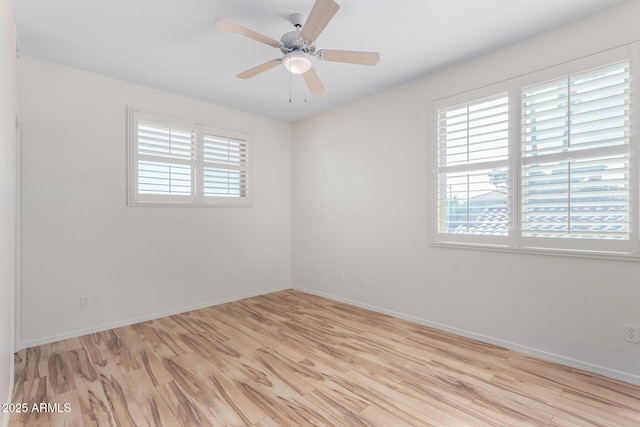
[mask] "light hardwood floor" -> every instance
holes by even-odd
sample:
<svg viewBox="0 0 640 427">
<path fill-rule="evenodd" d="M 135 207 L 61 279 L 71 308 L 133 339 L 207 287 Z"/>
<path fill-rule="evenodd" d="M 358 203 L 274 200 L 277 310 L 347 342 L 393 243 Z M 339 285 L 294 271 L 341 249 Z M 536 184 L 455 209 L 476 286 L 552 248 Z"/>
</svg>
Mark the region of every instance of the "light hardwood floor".
<svg viewBox="0 0 640 427">
<path fill-rule="evenodd" d="M 12 415 L 9 426 L 278 426 L 330 425 L 367 426 L 499 426 L 640 426 L 640 387 L 535 359 L 512 351 L 454 336 L 412 323 L 293 290 L 288 290 L 23 350 L 16 355 L 14 402 L 59 404 L 59 412 L 29 412 Z M 70 404 L 70 412 L 64 413 L 64 403 Z"/>
</svg>

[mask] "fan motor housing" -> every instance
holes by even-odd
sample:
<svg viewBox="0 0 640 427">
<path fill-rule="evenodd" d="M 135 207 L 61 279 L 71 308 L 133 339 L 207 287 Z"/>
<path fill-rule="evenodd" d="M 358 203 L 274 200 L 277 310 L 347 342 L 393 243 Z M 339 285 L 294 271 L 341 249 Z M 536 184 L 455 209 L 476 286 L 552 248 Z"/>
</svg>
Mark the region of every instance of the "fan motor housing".
<svg viewBox="0 0 640 427">
<path fill-rule="evenodd" d="M 281 44 L 280 50 L 285 54 L 294 51 L 301 51 L 313 55 L 316 51 L 315 42 L 307 42 L 303 40 L 300 36 L 300 32 L 296 30 L 283 34 L 280 40 Z"/>
</svg>

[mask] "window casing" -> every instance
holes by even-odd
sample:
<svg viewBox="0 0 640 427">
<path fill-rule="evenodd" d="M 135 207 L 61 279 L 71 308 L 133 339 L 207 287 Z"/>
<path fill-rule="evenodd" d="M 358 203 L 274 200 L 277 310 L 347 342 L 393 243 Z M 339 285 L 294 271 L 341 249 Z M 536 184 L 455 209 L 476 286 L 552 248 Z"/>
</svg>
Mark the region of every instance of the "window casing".
<svg viewBox="0 0 640 427">
<path fill-rule="evenodd" d="M 129 205 L 182 205 L 205 206 L 250 206 L 249 163 L 250 138 L 247 134 L 235 132 L 149 114 L 129 109 L 129 130 L 128 137 L 129 159 Z"/>
<path fill-rule="evenodd" d="M 629 47 L 623 47 L 530 74 L 471 92 L 436 101 L 434 105 L 436 138 L 434 243 L 485 246 L 515 250 L 547 250 L 572 252 L 577 254 L 638 255 L 638 187 L 637 144 L 631 132 L 632 81 L 636 74 L 637 51 L 631 52 Z M 487 111 L 486 116 L 472 115 L 477 111 Z"/>
</svg>

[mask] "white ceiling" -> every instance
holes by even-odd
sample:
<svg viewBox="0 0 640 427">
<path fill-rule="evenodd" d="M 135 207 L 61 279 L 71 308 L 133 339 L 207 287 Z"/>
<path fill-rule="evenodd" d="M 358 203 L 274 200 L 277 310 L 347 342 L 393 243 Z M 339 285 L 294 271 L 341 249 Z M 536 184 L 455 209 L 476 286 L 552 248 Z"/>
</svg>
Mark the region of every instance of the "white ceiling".
<svg viewBox="0 0 640 427">
<path fill-rule="evenodd" d="M 366 50 L 380 52 L 380 62 L 376 67 L 316 61 L 316 69 L 326 88 L 326 93 L 318 97 L 307 94 L 302 78 L 278 67 L 248 80 L 236 79 L 235 74 L 282 55 L 279 50 L 246 38 L 219 30 L 214 24 L 215 19 L 224 17 L 276 39 L 293 28 L 286 18 L 293 12 L 308 14 L 315 0 L 14 0 L 19 52 L 28 55 L 128 81 L 283 120 L 294 121 L 374 93 L 597 12 L 624 0 L 336 0 L 342 7 L 317 40 L 318 49 Z"/>
</svg>

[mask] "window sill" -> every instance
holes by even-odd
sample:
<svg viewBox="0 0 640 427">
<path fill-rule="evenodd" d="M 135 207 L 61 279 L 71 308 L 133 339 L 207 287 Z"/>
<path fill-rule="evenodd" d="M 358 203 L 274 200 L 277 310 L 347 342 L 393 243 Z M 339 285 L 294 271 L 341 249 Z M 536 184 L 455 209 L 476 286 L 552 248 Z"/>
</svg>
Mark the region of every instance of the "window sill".
<svg viewBox="0 0 640 427">
<path fill-rule="evenodd" d="M 640 254 L 636 254 L 623 252 L 607 252 L 587 250 L 575 250 L 543 248 L 516 247 L 501 245 L 471 243 L 445 242 L 431 242 L 431 247 L 456 249 L 489 251 L 498 252 L 550 256 L 561 256 L 579 258 L 630 261 L 640 261 Z"/>
<path fill-rule="evenodd" d="M 168 207 L 201 208 L 251 208 L 252 206 L 251 202 L 231 202 L 209 203 L 182 203 L 178 202 L 174 203 L 170 202 L 142 202 L 138 201 L 134 202 L 130 201 L 127 204 L 128 207 Z"/>
</svg>

